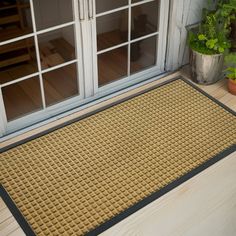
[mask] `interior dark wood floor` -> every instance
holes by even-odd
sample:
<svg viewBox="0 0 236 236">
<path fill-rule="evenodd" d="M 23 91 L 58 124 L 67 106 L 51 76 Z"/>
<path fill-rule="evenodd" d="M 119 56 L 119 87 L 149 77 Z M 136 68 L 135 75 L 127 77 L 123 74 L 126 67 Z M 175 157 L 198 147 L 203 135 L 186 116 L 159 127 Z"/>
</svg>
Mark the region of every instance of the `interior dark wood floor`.
<svg viewBox="0 0 236 236">
<path fill-rule="evenodd" d="M 34 77 L 3 88 L 3 95 L 7 118 L 10 121 L 29 113 L 42 109 L 42 96 L 40 89 L 39 77 Z M 44 89 L 46 106 L 49 106 L 79 94 L 79 86 L 77 80 L 77 73 L 76 64 L 71 64 L 71 65 L 54 70 L 43 74 L 43 85 Z M 99 87 L 125 77 L 127 76 L 128 68 L 128 46 L 120 47 L 114 50 L 98 55 L 98 67 Z M 46 69 L 60 64 L 73 59 L 75 57 L 74 52 L 74 48 L 67 42 L 64 39 L 60 38 L 52 41 L 53 49 L 52 51 L 52 46 L 45 44 L 40 45 L 40 52 L 42 69 Z M 16 79 L 20 77 L 34 73 L 39 70 L 38 69 L 34 59 L 30 61 L 4 68 L 0 70 L 0 83 L 2 84 Z M 120 42 L 118 32 L 114 31 L 103 34 L 98 37 L 98 47 L 103 49 Z M 142 66 L 137 62 L 131 62 L 131 67 L 133 71 L 138 71 L 142 69 Z"/>
</svg>

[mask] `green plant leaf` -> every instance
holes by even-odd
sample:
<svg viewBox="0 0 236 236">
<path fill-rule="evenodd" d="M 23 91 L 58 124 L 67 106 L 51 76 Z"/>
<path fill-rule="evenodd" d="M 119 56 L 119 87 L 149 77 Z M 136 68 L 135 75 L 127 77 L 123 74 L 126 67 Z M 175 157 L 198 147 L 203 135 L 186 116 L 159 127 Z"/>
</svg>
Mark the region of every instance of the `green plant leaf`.
<svg viewBox="0 0 236 236">
<path fill-rule="evenodd" d="M 218 48 L 220 49 L 218 49 L 220 53 L 222 53 L 226 50 L 224 48 L 220 47 Z"/>
<path fill-rule="evenodd" d="M 203 34 L 199 34 L 198 37 L 199 40 L 202 41 L 207 40 L 207 37 Z"/>
<path fill-rule="evenodd" d="M 216 0 L 209 7 L 202 10 L 202 21 L 198 27 L 194 29 L 193 33 L 189 35 L 188 42 L 191 48 L 201 53 L 209 55 L 221 53 L 225 53 L 231 46 L 230 36 L 231 28 L 231 23 L 232 19 L 236 18 L 236 0 L 218 0 L 216 4 Z"/>
<path fill-rule="evenodd" d="M 207 40 L 206 45 L 208 48 L 213 49 L 214 49 L 214 46 L 215 48 L 217 41 L 218 43 L 218 39 L 209 39 L 211 40 Z"/>
</svg>

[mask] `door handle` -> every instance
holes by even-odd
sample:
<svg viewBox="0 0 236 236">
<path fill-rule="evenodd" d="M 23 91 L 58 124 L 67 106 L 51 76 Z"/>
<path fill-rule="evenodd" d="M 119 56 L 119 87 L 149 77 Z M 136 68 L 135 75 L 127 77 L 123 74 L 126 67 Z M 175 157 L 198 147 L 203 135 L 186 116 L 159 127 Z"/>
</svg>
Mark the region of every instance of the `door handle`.
<svg viewBox="0 0 236 236">
<path fill-rule="evenodd" d="M 94 11 L 93 6 L 93 0 L 88 0 L 88 15 L 89 19 L 93 19 L 93 9 Z"/>
<path fill-rule="evenodd" d="M 80 21 L 85 20 L 85 11 L 84 0 L 79 0 L 78 4 L 79 6 L 79 19 L 82 20 Z"/>
</svg>

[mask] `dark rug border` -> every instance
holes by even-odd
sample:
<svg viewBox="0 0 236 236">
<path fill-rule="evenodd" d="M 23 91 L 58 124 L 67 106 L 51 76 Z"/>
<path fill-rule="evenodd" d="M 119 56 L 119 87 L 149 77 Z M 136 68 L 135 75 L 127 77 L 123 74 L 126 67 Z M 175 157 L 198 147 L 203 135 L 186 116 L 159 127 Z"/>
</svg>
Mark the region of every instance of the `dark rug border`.
<svg viewBox="0 0 236 236">
<path fill-rule="evenodd" d="M 230 147 L 215 156 L 196 168 L 179 178 L 172 182 L 166 186 L 150 195 L 145 198 L 124 211 L 97 227 L 86 234 L 86 236 L 96 236 L 101 233 L 107 230 L 116 224 L 120 222 L 126 218 L 159 198 L 182 184 L 216 163 L 225 158 L 232 153 L 236 151 L 236 143 Z M 7 192 L 1 184 L 0 187 L 0 196 L 6 205 L 21 228 L 27 236 L 36 236 L 36 235 L 28 223 L 15 204 Z"/>
<path fill-rule="evenodd" d="M 236 144 L 235 144 L 215 156 L 196 168 L 186 174 L 175 180 L 166 186 L 150 195 L 135 204 L 126 210 L 115 216 L 106 222 L 97 227 L 85 235 L 88 236 L 96 236 L 101 233 L 107 230 L 113 226 L 126 218 L 159 198 L 172 190 L 188 180 L 192 178 L 203 171 L 219 161 L 223 159 L 232 153 L 236 151 Z"/>
<path fill-rule="evenodd" d="M 184 78 L 181 75 L 174 78 L 148 88 L 119 100 L 90 112 L 87 113 L 69 121 L 65 122 L 64 123 L 48 129 L 39 133 L 14 143 L 6 146 L 2 148 L 0 148 L 0 154 L 8 150 L 33 140 L 57 130 L 65 127 L 69 125 L 84 119 L 102 111 L 106 110 L 112 107 L 131 99 L 137 97 L 141 95 L 168 84 L 178 80 L 181 80 L 192 87 L 199 92 L 204 95 L 227 111 L 235 116 L 236 116 L 236 112 L 231 109 L 227 106 L 216 99 L 198 87 L 190 81 Z"/>
<path fill-rule="evenodd" d="M 126 210 L 112 218 L 106 222 L 97 227 L 86 234 L 88 236 L 94 236 L 99 234 L 103 232 L 124 219 L 155 200 L 156 200 L 165 194 L 193 177 L 217 162 L 221 160 L 230 154 L 236 151 L 236 143 L 230 147 L 213 157 L 212 158 L 188 173 L 177 179 L 165 187 L 154 193 L 146 197 L 146 198 L 132 206 Z M 72 120 L 30 137 L 0 149 L 0 154 L 8 150 L 27 142 L 40 137 L 71 124 L 79 121 L 95 114 L 99 112 L 103 111 L 116 105 L 155 89 L 161 87 L 177 80 L 181 80 L 191 86 L 199 92 L 204 95 L 223 108 L 235 116 L 236 112 L 235 112 L 225 105 L 220 102 L 198 87 L 191 82 L 185 79 L 181 76 L 177 77 L 169 80 L 129 96 L 103 107 L 95 110 L 91 112 Z M 2 185 L 0 185 L 0 195 L 5 203 L 20 226 L 27 236 L 36 236 L 32 229 L 23 216 Z"/>
<path fill-rule="evenodd" d="M 1 184 L 0 187 L 0 196 L 15 219 L 21 228 L 27 236 L 36 236 L 34 232 L 24 217 L 15 204 L 7 192 Z"/>
</svg>

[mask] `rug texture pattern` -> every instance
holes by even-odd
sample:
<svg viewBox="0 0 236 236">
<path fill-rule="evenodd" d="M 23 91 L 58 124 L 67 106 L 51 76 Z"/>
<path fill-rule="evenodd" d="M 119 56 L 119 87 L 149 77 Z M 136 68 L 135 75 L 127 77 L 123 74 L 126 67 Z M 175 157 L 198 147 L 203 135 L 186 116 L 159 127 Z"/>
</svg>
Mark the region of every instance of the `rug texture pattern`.
<svg viewBox="0 0 236 236">
<path fill-rule="evenodd" d="M 0 181 L 37 235 L 83 235 L 158 190 L 207 161 L 236 142 L 236 123 L 235 116 L 196 90 L 185 82 L 179 79 L 131 99 L 62 128 L 4 152 L 0 154 Z"/>
</svg>

